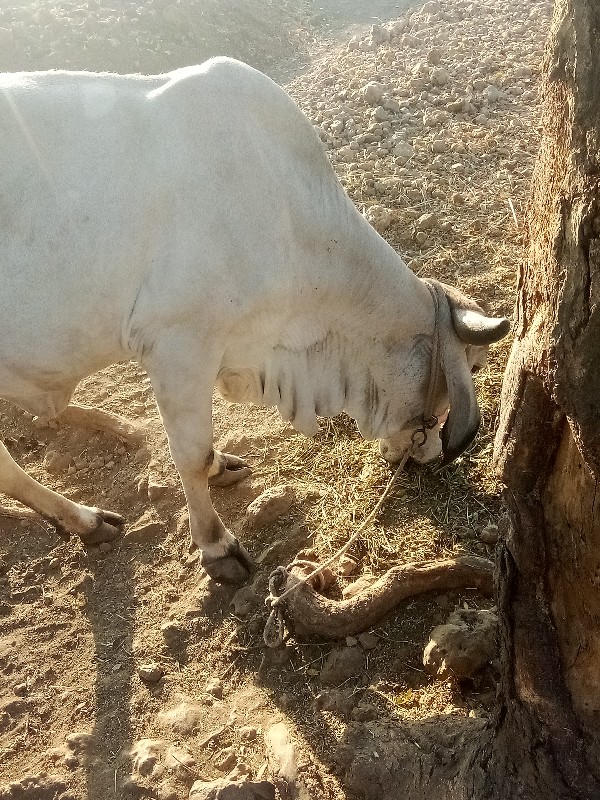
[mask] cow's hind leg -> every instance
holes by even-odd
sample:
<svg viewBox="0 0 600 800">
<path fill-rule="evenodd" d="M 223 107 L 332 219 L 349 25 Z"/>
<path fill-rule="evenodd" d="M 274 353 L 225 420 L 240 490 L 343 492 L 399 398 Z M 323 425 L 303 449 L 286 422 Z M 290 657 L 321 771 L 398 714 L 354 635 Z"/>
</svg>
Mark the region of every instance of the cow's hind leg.
<svg viewBox="0 0 600 800">
<path fill-rule="evenodd" d="M 120 515 L 99 509 L 78 504 L 45 487 L 36 481 L 17 465 L 2 442 L 0 442 L 0 492 L 10 496 L 32 509 L 54 525 L 59 534 L 67 537 L 71 534 L 76 534 L 88 545 L 109 541 L 116 537 L 124 520 Z"/>
<path fill-rule="evenodd" d="M 208 482 L 210 486 L 229 486 L 239 482 L 251 474 L 252 470 L 244 460 L 236 456 L 218 451 L 213 449 L 213 459 L 208 476 Z"/>
<path fill-rule="evenodd" d="M 209 492 L 209 484 L 228 485 L 244 478 L 251 470 L 241 459 L 214 450 L 212 428 L 212 390 L 218 369 L 218 359 L 213 362 L 207 357 L 205 344 L 199 344 L 193 337 L 189 340 L 182 334 L 173 333 L 156 342 L 145 364 L 150 378 L 166 432 L 172 457 L 180 476 L 188 505 L 190 532 L 193 545 L 201 549 L 201 563 L 212 578 L 220 583 L 242 583 L 247 579 L 252 565 L 250 557 L 235 538 L 226 528 L 213 507 Z"/>
</svg>

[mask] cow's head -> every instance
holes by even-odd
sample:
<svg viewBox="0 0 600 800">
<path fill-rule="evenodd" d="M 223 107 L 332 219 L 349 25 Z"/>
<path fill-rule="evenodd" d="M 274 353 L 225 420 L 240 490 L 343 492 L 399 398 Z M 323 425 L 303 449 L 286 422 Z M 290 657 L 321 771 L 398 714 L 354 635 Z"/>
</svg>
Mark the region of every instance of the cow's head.
<svg viewBox="0 0 600 800">
<path fill-rule="evenodd" d="M 413 459 L 425 464 L 443 454 L 442 466 L 448 464 L 464 452 L 474 439 L 480 425 L 480 415 L 473 383 L 472 374 L 485 365 L 488 345 L 502 339 L 510 331 L 509 319 L 488 317 L 476 303 L 455 289 L 435 281 L 430 281 L 430 286 L 437 299 L 436 323 L 438 340 L 437 359 L 429 368 L 435 385 L 431 387 L 431 409 L 423 408 L 419 415 L 405 423 L 399 433 L 380 440 L 380 453 L 391 463 L 398 462 L 416 440 L 417 445 L 424 439 L 423 445 L 412 448 Z M 434 415 L 437 419 L 424 437 L 417 431 L 422 426 L 424 414 Z M 424 395 L 423 404 L 427 402 Z"/>
</svg>

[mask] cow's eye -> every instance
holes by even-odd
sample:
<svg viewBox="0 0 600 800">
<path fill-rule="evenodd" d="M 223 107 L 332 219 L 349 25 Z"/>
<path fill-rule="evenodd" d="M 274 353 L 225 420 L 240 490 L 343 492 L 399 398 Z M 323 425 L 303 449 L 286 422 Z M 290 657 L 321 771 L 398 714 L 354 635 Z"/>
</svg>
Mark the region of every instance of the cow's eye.
<svg viewBox="0 0 600 800">
<path fill-rule="evenodd" d="M 482 367 L 480 365 L 476 364 L 474 364 L 471 368 L 471 374 L 473 374 L 473 375 L 477 373 L 481 370 Z"/>
</svg>

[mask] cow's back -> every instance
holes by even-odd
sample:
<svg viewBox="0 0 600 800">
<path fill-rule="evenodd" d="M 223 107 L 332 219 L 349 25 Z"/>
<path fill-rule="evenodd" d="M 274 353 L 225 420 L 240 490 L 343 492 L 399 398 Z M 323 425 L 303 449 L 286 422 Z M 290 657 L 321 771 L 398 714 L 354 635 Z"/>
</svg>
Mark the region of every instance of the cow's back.
<svg viewBox="0 0 600 800">
<path fill-rule="evenodd" d="M 384 264 L 390 287 L 382 296 L 392 299 L 403 268 L 399 259 L 358 213 L 339 185 L 315 130 L 288 95 L 270 79 L 250 67 L 230 59 L 213 59 L 205 64 L 157 76 L 123 76 L 107 74 L 52 72 L 0 76 L 0 136 L 3 160 L 0 181 L 0 393 L 5 391 L 7 361 L 26 366 L 30 375 L 45 369 L 72 382 L 113 361 L 139 355 L 156 332 L 181 323 L 195 325 L 198 338 L 219 331 L 248 331 L 249 320 L 264 341 L 277 336 L 287 318 L 320 317 L 343 289 L 342 305 L 377 294 L 371 305 L 383 313 L 380 288 L 385 285 Z"/>
</svg>

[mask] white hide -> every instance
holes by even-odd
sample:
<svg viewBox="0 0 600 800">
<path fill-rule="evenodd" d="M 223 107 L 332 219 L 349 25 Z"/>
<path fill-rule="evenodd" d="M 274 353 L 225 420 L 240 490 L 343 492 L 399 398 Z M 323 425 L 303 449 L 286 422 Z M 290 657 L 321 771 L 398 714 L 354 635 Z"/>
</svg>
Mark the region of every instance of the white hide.
<svg viewBox="0 0 600 800">
<path fill-rule="evenodd" d="M 204 64 L 157 76 L 48 72 L 0 76 L 0 277 L 0 394 L 36 415 L 60 414 L 80 379 L 116 361 L 136 359 L 148 370 L 188 501 L 192 539 L 204 550 L 206 564 L 229 554 L 237 545 L 212 508 L 205 480 L 217 469 L 212 459 L 211 394 L 215 382 L 228 399 L 278 406 L 283 416 L 308 435 L 316 432 L 316 414 L 331 416 L 345 408 L 368 438 L 395 436 L 422 413 L 428 379 L 434 316 L 430 292 L 356 210 L 337 180 L 313 127 L 283 90 L 261 73 L 231 59 L 214 59 Z M 57 516 L 55 497 L 50 510 L 38 499 L 30 505 L 72 529 L 73 507 Z M 26 487 L 14 489 L 5 458 L 0 460 L 0 486 L 28 503 Z M 439 413 L 448 407 L 444 385 L 436 391 Z"/>
</svg>

